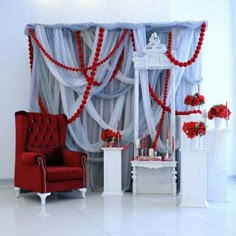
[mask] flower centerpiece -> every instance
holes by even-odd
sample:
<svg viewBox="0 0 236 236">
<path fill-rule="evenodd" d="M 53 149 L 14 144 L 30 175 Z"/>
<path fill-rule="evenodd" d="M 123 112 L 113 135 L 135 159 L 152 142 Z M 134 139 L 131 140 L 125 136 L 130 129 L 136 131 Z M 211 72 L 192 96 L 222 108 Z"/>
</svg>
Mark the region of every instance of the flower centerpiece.
<svg viewBox="0 0 236 236">
<path fill-rule="evenodd" d="M 184 122 L 183 127 L 182 125 L 182 129 L 187 136 L 188 138 L 192 139 L 196 137 L 197 136 L 202 136 L 206 134 L 206 126 L 204 122 L 200 121 L 191 121 L 189 122 Z"/>
<path fill-rule="evenodd" d="M 185 98 L 184 102 L 186 105 L 195 106 L 199 106 L 203 104 L 205 104 L 205 100 L 204 96 L 198 93 L 193 94 L 195 95 L 187 95 Z"/>
<path fill-rule="evenodd" d="M 208 112 L 208 119 L 212 120 L 212 119 L 217 117 L 218 118 L 223 118 L 228 120 L 230 116 L 231 112 L 226 105 L 221 104 L 217 104 L 217 105 L 212 106 Z"/>
<path fill-rule="evenodd" d="M 116 141 L 121 139 L 121 135 L 119 131 L 114 131 L 110 129 L 106 129 L 102 131 L 101 135 L 101 139 L 109 144 L 108 145 L 108 146 L 112 146 L 112 144 Z"/>
</svg>

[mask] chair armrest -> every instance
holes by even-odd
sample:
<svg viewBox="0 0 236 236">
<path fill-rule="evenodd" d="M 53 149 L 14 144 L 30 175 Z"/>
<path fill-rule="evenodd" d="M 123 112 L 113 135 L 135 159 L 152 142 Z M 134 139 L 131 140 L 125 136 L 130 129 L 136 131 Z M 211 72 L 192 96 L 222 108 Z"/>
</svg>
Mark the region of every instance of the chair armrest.
<svg viewBox="0 0 236 236">
<path fill-rule="evenodd" d="M 30 152 L 25 152 L 23 153 L 22 154 L 21 159 L 23 163 L 30 165 L 38 165 L 39 163 L 38 157 L 39 159 L 39 157 L 42 158 L 43 162 L 46 163 L 45 158 L 45 157 L 42 153 Z"/>
<path fill-rule="evenodd" d="M 85 168 L 86 163 L 87 159 L 87 154 L 83 152 L 67 150 L 63 150 L 62 152 L 64 164 L 66 166 L 71 166 Z"/>
</svg>

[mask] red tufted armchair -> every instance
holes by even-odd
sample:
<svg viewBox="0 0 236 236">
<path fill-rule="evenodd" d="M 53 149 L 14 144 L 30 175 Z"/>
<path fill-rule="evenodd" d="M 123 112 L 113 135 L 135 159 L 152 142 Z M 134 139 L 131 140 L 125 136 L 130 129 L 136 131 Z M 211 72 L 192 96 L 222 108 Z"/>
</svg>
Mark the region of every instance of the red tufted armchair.
<svg viewBox="0 0 236 236">
<path fill-rule="evenodd" d="M 50 195 L 53 192 L 65 191 L 79 189 L 82 193 L 83 198 L 85 198 L 86 188 L 86 163 L 87 157 L 86 153 L 75 151 L 65 150 L 65 141 L 67 126 L 67 120 L 65 115 L 63 114 L 56 115 L 22 111 L 17 111 L 15 115 L 16 141 L 15 158 L 15 172 L 14 181 L 17 198 L 20 195 L 21 189 L 36 192 L 41 199 L 41 204 L 45 206 L 46 197 Z"/>
</svg>

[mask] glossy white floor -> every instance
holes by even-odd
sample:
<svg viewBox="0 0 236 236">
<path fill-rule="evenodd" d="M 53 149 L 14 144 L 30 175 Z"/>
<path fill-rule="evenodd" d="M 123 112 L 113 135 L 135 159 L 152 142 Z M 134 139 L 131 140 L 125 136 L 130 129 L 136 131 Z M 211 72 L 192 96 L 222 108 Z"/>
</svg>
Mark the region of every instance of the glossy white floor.
<svg viewBox="0 0 236 236">
<path fill-rule="evenodd" d="M 16 199 L 13 187 L 4 185 L 0 186 L 0 234 L 6 236 L 50 235 L 63 236 L 96 236 L 138 236 L 142 235 L 149 236 L 191 236 L 236 236 L 236 181 L 229 180 L 229 194 L 232 200 L 228 203 L 210 202 L 209 208 L 178 208 L 180 196 L 174 197 L 170 196 L 147 194 L 138 194 L 134 196 L 130 193 L 125 193 L 123 197 L 102 197 L 100 193 L 88 193 L 86 199 L 81 199 L 78 193 L 66 193 L 54 195 L 48 197 L 46 206 L 41 206 L 39 199 L 35 194 Z"/>
</svg>

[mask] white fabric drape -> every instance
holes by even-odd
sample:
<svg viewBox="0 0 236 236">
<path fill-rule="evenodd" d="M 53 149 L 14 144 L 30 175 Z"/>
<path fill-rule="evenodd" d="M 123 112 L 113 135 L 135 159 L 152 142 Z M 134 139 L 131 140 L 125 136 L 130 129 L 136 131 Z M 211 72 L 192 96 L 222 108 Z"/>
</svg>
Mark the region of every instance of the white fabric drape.
<svg viewBox="0 0 236 236">
<path fill-rule="evenodd" d="M 68 148 L 75 150 L 82 150 L 89 153 L 88 172 L 88 183 L 91 189 L 98 190 L 102 187 L 103 166 L 102 161 L 103 154 L 101 150 L 103 143 L 100 137 L 101 131 L 106 128 L 115 129 L 120 120 L 122 137 L 121 144 L 129 147 L 123 152 L 122 169 L 122 181 L 124 189 L 129 189 L 131 180 L 129 160 L 133 157 L 133 131 L 134 127 L 133 116 L 134 103 L 133 98 L 134 89 L 133 85 L 134 79 L 134 72 L 132 60 L 133 48 L 129 33 L 133 31 L 136 49 L 139 55 L 143 55 L 142 50 L 145 46 L 152 32 L 157 32 L 162 42 L 167 43 L 167 35 L 168 31 L 173 31 L 173 49 L 176 53 L 176 58 L 181 61 L 185 61 L 190 58 L 195 48 L 198 39 L 201 22 L 177 22 L 168 24 L 89 24 L 67 25 L 42 25 L 38 24 L 26 26 L 26 32 L 28 36 L 28 28 L 33 28 L 39 41 L 45 49 L 53 58 L 61 63 L 71 67 L 80 68 L 75 31 L 80 31 L 85 64 L 87 67 L 92 65 L 98 39 L 99 27 L 104 27 L 104 38 L 100 58 L 105 58 L 114 47 L 125 29 L 131 29 L 113 56 L 98 68 L 95 77 L 100 86 L 93 86 L 86 105 L 83 111 L 75 121 L 68 125 L 68 131 L 66 144 Z M 32 39 L 34 56 L 32 71 L 30 98 L 30 111 L 40 111 L 38 100 L 39 93 L 49 113 L 65 113 L 68 118 L 72 117 L 81 103 L 87 82 L 83 74 L 79 72 L 70 71 L 60 67 L 47 58 Z M 165 71 L 157 70 L 153 71 L 142 71 L 140 82 L 140 122 L 139 132 L 140 139 L 144 133 L 150 135 L 150 140 L 154 139 L 157 127 L 161 114 L 161 108 L 150 98 L 148 83 L 150 83 L 158 96 L 163 97 L 163 80 Z M 183 103 L 185 96 L 193 91 L 201 80 L 201 62 L 199 58 L 194 64 L 186 68 L 176 67 L 175 75 L 176 87 L 176 110 L 185 110 L 186 108 Z M 124 59 L 120 69 L 114 80 L 109 81 L 120 56 L 124 49 Z M 158 143 L 158 150 L 162 153 L 165 149 L 165 139 L 162 133 Z M 169 119 L 167 114 L 163 128 L 168 124 Z M 170 92 L 168 92 L 167 105 L 170 105 Z M 177 142 L 179 137 L 177 132 Z"/>
</svg>

